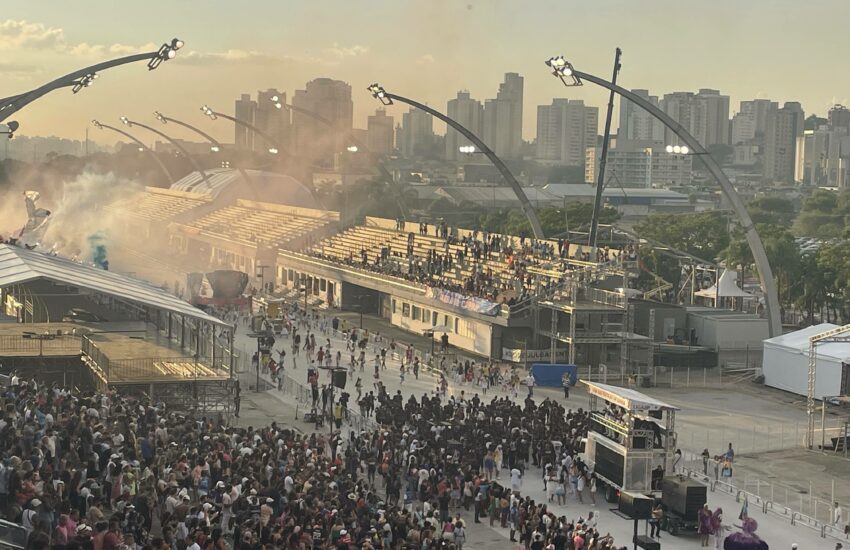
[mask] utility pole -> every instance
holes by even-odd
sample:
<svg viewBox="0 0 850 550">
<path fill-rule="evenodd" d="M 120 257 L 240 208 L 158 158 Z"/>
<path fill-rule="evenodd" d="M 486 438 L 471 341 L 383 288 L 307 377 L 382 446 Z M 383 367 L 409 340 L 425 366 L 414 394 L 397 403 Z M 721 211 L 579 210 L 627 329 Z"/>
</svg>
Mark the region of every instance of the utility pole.
<svg viewBox="0 0 850 550">
<path fill-rule="evenodd" d="M 590 247 L 596 247 L 599 217 L 601 210 L 602 197 L 605 184 L 604 182 L 610 136 L 614 102 L 615 92 L 611 90 L 608 103 L 604 134 L 603 137 L 599 171 L 597 178 L 597 184 L 593 212 L 590 226 L 588 243 Z M 621 50 L 618 46 L 615 51 L 615 56 L 612 80 L 612 85 L 616 85 L 618 73 L 621 67 L 620 60 Z"/>
</svg>

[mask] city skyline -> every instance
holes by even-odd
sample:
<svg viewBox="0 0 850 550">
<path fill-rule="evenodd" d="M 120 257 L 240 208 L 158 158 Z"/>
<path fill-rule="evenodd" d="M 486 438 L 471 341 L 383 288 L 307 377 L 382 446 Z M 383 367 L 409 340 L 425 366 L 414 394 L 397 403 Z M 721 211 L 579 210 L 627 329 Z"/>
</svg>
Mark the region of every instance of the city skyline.
<svg viewBox="0 0 850 550">
<path fill-rule="evenodd" d="M 542 0 L 533 11 L 508 2 L 411 2 L 402 6 L 378 0 L 370 11 L 335 3 L 332 10 L 296 3 L 249 2 L 237 8 L 218 1 L 204 3 L 204 27 L 199 24 L 196 5 L 169 6 L 167 18 L 160 18 L 155 1 L 139 8 L 92 0 L 80 14 L 55 9 L 57 2 L 7 7 L 0 25 L 0 49 L 7 59 L 0 66 L 9 94 L 19 93 L 73 69 L 108 58 L 151 48 L 173 35 L 186 39 L 187 47 L 168 68 L 150 73 L 133 65 L 106 73 L 95 86 L 69 99 L 61 90 L 18 115 L 22 135 L 49 135 L 81 140 L 91 118 L 111 119 L 127 113 L 140 119 L 157 108 L 197 122 L 193 115 L 204 101 L 228 113 L 241 93 L 276 88 L 290 95 L 313 78 L 326 77 L 347 81 L 352 87 L 355 128 L 363 128 L 375 108 L 364 87 L 377 79 L 389 90 L 441 108 L 463 88 L 482 103 L 495 97 L 505 74 L 513 71 L 525 77 L 522 138 L 529 142 L 536 134 L 536 106 L 550 104 L 553 97 L 584 101 L 589 106 L 604 107 L 605 92 L 590 85 L 565 91 L 551 81 L 542 60 L 562 52 L 581 69 L 608 78 L 614 46 L 625 50 L 620 81 L 624 87 L 648 89 L 652 95 L 712 88 L 730 97 L 730 117 L 741 102 L 764 97 L 778 102 L 799 101 L 806 112 L 824 116 L 832 103 L 845 103 L 850 87 L 850 76 L 830 67 L 840 66 L 840 3 L 825 0 L 809 3 L 804 9 L 787 1 L 749 3 L 744 6 L 725 1 L 706 6 L 660 1 L 638 8 L 616 0 L 605 6 L 567 6 Z M 787 39 L 811 27 L 819 29 L 819 42 Z M 208 125 L 212 135 L 229 142 L 234 132 L 223 125 Z M 665 28 L 664 37 L 649 39 L 639 33 L 642 23 L 647 28 Z M 391 106 L 386 113 L 399 121 L 406 109 Z M 564 33 L 563 19 L 582 21 Z M 111 144 L 111 136 L 93 134 L 91 139 Z M 132 29 L 113 21 L 134 20 Z M 507 31 L 518 38 L 514 44 L 504 38 Z M 333 25 L 305 25 L 321 19 Z M 227 29 L 251 28 L 250 34 Z M 439 18 L 440 25 L 423 24 Z M 604 28 L 606 40 L 596 38 Z M 250 15 L 251 25 L 240 25 Z"/>
</svg>

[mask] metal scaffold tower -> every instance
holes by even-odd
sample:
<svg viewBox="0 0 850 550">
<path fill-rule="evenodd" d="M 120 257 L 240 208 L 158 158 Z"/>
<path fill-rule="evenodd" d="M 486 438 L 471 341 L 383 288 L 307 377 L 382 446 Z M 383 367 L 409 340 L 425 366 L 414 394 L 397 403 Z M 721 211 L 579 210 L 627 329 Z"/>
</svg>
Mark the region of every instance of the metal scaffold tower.
<svg viewBox="0 0 850 550">
<path fill-rule="evenodd" d="M 850 342 L 850 323 L 813 336 L 809 338 L 809 357 L 808 372 L 807 395 L 807 417 L 808 423 L 806 437 L 806 445 L 809 450 L 814 448 L 816 405 L 815 407 L 816 393 L 817 357 L 817 348 L 820 344 L 840 342 Z"/>
</svg>

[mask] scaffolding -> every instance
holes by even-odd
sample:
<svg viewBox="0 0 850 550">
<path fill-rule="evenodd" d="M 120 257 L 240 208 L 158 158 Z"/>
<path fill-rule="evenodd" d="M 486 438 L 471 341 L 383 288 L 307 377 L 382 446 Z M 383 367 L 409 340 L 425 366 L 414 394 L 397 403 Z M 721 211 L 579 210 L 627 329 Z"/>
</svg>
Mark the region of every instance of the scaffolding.
<svg viewBox="0 0 850 550">
<path fill-rule="evenodd" d="M 850 342 L 850 323 L 824 332 L 813 336 L 809 338 L 809 355 L 807 389 L 807 417 L 808 423 L 806 437 L 806 445 L 809 450 L 814 449 L 816 404 L 817 349 L 820 344 L 843 342 Z"/>
</svg>

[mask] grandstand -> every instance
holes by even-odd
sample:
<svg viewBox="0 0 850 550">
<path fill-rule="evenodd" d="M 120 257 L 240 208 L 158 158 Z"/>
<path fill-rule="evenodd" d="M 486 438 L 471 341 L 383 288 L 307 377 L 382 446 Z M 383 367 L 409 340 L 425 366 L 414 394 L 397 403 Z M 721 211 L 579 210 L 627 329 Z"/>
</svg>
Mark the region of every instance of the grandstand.
<svg viewBox="0 0 850 550">
<path fill-rule="evenodd" d="M 177 191 L 152 187 L 147 187 L 142 191 L 133 193 L 126 197 L 104 206 L 106 216 L 114 216 L 119 233 L 131 235 L 135 238 L 157 238 L 163 235 L 163 226 L 177 217 L 184 219 L 204 211 L 212 199 L 209 194 Z"/>
<path fill-rule="evenodd" d="M 241 270 L 254 277 L 260 266 L 274 267 L 276 251 L 280 248 L 308 246 L 311 240 L 321 238 L 335 230 L 340 215 L 334 212 L 238 199 L 236 204 L 213 211 L 202 217 L 186 222 L 174 222 L 169 226 L 170 241 L 173 248 L 187 260 L 197 266 L 196 270 L 213 269 L 230 269 Z"/>
<path fill-rule="evenodd" d="M 386 318 L 393 324 L 415 333 L 427 333 L 436 328 L 449 333 L 450 342 L 461 349 L 489 357 L 500 357 L 519 347 L 528 348 L 532 344 L 552 359 L 604 361 L 618 350 L 634 337 L 629 330 L 627 300 L 623 289 L 628 287 L 627 272 L 636 265 L 636 249 L 629 245 L 625 250 L 595 249 L 564 241 L 532 239 L 507 235 L 486 234 L 471 230 L 369 217 L 364 223 L 327 237 L 299 251 L 280 249 L 277 256 L 277 280 L 294 294 L 305 293 L 313 300 L 345 309 L 367 310 Z"/>
</svg>

